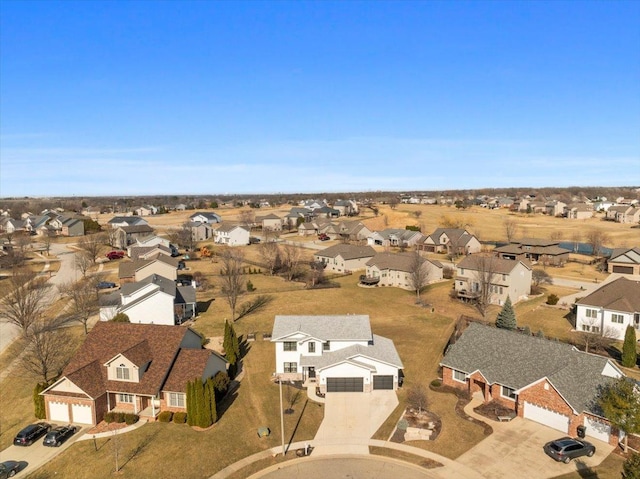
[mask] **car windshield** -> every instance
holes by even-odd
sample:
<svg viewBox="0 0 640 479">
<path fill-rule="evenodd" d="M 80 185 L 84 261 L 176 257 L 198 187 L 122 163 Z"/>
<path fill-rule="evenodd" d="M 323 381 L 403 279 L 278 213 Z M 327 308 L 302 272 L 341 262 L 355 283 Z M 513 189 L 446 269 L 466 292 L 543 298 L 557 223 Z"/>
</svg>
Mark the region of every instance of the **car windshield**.
<svg viewBox="0 0 640 479">
<path fill-rule="evenodd" d="M 550 446 L 550 448 L 556 451 L 561 451 L 562 447 L 558 444 L 556 443 L 552 443 Z"/>
</svg>

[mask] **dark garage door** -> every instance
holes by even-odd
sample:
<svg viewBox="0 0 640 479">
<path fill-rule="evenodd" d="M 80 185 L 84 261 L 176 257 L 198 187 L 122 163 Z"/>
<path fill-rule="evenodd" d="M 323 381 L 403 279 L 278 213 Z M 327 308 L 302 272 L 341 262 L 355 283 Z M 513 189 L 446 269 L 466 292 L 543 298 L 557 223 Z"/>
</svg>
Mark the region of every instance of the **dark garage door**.
<svg viewBox="0 0 640 479">
<path fill-rule="evenodd" d="M 613 273 L 633 274 L 633 267 L 629 266 L 615 266 L 614 264 L 613 269 Z"/>
<path fill-rule="evenodd" d="M 327 378 L 327 392 L 363 392 L 363 378 Z"/>
<path fill-rule="evenodd" d="M 393 390 L 393 375 L 373 375 L 373 390 Z"/>
</svg>

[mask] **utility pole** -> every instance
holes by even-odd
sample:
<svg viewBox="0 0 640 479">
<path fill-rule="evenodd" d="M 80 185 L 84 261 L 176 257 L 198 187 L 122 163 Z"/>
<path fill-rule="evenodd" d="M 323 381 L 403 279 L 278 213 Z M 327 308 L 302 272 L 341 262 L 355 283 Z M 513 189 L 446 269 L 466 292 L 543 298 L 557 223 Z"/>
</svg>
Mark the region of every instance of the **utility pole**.
<svg viewBox="0 0 640 479">
<path fill-rule="evenodd" d="M 282 450 L 283 458 L 285 455 L 285 446 L 284 423 L 283 401 L 282 386 L 282 380 L 280 376 L 278 378 L 279 386 L 280 408 L 281 431 L 282 446 Z"/>
</svg>

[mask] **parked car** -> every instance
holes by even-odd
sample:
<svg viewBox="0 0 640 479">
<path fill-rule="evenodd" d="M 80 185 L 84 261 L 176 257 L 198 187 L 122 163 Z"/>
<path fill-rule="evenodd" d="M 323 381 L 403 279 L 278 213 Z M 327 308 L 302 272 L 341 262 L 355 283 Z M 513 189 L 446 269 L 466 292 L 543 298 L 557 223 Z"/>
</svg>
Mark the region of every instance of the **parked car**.
<svg viewBox="0 0 640 479">
<path fill-rule="evenodd" d="M 98 283 L 97 282 L 96 288 L 99 289 L 108 289 L 115 288 L 116 286 L 116 284 L 112 282 L 102 281 Z"/>
<path fill-rule="evenodd" d="M 324 234 L 323 235 L 319 235 L 320 242 L 321 241 L 329 241 L 330 239 L 330 237 L 328 235 Z"/>
<path fill-rule="evenodd" d="M 72 436 L 77 430 L 76 426 L 72 426 L 60 426 L 53 429 L 47 433 L 43 441 L 43 445 L 53 447 L 58 447 L 64 442 Z"/>
<path fill-rule="evenodd" d="M 6 479 L 14 476 L 18 471 L 19 473 L 20 463 L 16 461 L 6 461 L 1 463 L 0 464 L 0 479 Z"/>
<path fill-rule="evenodd" d="M 250 237 L 249 240 L 249 244 L 259 244 L 261 240 L 260 238 L 256 237 Z"/>
<path fill-rule="evenodd" d="M 546 454 L 557 461 L 567 464 L 573 459 L 578 457 L 585 456 L 592 457 L 596 450 L 594 445 L 581 439 L 566 437 L 564 437 L 559 439 L 546 443 L 543 448 Z"/>
<path fill-rule="evenodd" d="M 113 260 L 120 259 L 124 258 L 125 254 L 123 251 L 115 251 L 115 250 L 106 254 L 106 256 L 109 260 Z"/>
<path fill-rule="evenodd" d="M 24 428 L 15 436 L 14 441 L 14 445 L 21 446 L 30 446 L 35 441 L 47 433 L 51 429 L 51 425 L 47 423 L 43 422 L 38 422 L 40 423 L 32 424 Z"/>
</svg>

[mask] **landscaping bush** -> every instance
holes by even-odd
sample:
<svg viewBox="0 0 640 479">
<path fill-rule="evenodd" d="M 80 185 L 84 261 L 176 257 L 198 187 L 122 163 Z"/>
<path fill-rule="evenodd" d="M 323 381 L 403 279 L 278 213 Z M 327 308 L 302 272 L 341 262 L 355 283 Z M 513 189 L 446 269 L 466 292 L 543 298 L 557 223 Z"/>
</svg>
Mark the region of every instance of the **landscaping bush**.
<svg viewBox="0 0 640 479">
<path fill-rule="evenodd" d="M 184 424 L 186 423 L 187 415 L 185 412 L 175 412 L 173 416 L 173 422 L 177 424 Z"/>
<path fill-rule="evenodd" d="M 168 423 L 171 421 L 173 414 L 171 411 L 162 411 L 158 416 L 158 420 L 159 422 Z"/>
<path fill-rule="evenodd" d="M 549 305 L 555 305 L 558 303 L 559 299 L 559 297 L 558 296 L 554 294 L 550 294 L 547 298 L 547 299 L 546 303 Z"/>
<path fill-rule="evenodd" d="M 454 276 L 455 271 L 454 268 L 447 266 L 446 265 L 443 269 L 443 279 L 452 279 Z"/>
<path fill-rule="evenodd" d="M 248 292 L 251 292 L 255 291 L 256 288 L 255 287 L 251 281 L 252 280 L 248 280 L 246 284 L 246 288 Z"/>
<path fill-rule="evenodd" d="M 112 412 L 109 412 L 105 413 L 103 418 L 106 423 L 110 423 L 114 422 L 114 413 Z"/>
<path fill-rule="evenodd" d="M 441 386 L 442 384 L 442 383 L 439 379 L 436 379 L 432 380 L 431 383 L 430 383 L 432 387 L 437 388 Z"/>
<path fill-rule="evenodd" d="M 128 425 L 132 425 L 138 422 L 139 418 L 139 416 L 135 414 L 131 413 L 128 413 L 124 415 L 124 422 Z"/>
<path fill-rule="evenodd" d="M 119 412 L 114 412 L 113 415 L 113 422 L 118 423 L 124 423 L 125 421 L 125 413 Z"/>
</svg>

